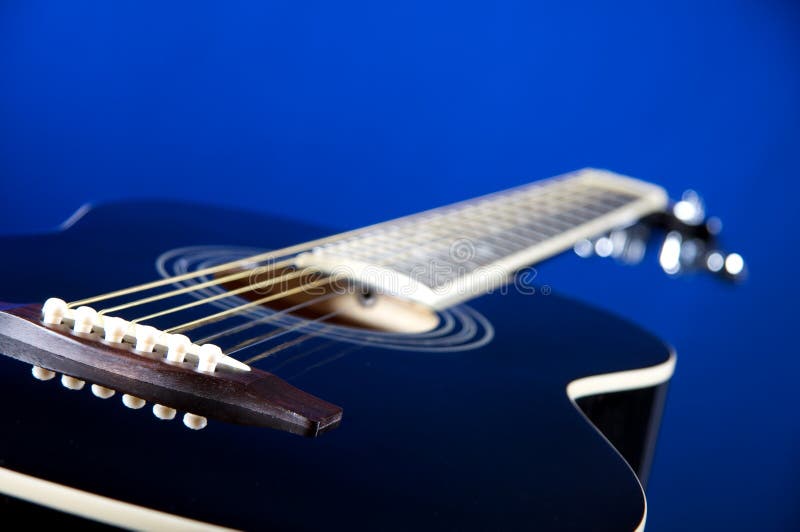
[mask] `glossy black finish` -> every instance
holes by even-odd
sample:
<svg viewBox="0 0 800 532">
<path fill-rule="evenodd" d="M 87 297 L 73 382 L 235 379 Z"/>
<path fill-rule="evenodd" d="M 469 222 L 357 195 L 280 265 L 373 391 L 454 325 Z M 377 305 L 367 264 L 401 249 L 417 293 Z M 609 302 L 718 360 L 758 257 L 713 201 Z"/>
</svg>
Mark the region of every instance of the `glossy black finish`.
<svg viewBox="0 0 800 532">
<path fill-rule="evenodd" d="M 118 397 L 102 401 L 87 392 L 66 391 L 55 380 L 43 383 L 30 378 L 30 367 L 0 356 L 1 425 L 8 428 L 0 442 L 0 457 L 5 467 L 135 503 L 215 523 L 244 528 L 405 530 L 444 529 L 527 529 L 626 530 L 638 526 L 645 505 L 640 485 L 629 466 L 567 398 L 565 386 L 578 377 L 662 364 L 670 352 L 659 339 L 618 318 L 558 296 L 526 295 L 513 292 L 490 295 L 468 303 L 492 321 L 496 335 L 490 344 L 475 350 L 445 354 L 390 350 L 322 339 L 300 344 L 257 364 L 297 387 L 344 407 L 342 426 L 313 440 L 269 429 L 212 423 L 202 432 L 189 431 L 177 421 L 161 422 L 146 409 L 131 411 L 121 405 Z M 128 203 L 99 207 L 63 233 L 2 239 L 0 299 L 13 302 L 41 301 L 51 296 L 73 299 L 153 279 L 155 257 L 167 249 L 198 244 L 220 244 L 275 248 L 324 235 L 322 231 L 293 222 L 213 208 L 172 204 Z"/>
<path fill-rule="evenodd" d="M 656 386 L 590 396 L 578 399 L 576 403 L 593 424 L 608 438 L 610 442 L 622 455 L 635 471 L 642 485 L 646 487 L 651 467 L 668 387 L 668 382 Z"/>
</svg>

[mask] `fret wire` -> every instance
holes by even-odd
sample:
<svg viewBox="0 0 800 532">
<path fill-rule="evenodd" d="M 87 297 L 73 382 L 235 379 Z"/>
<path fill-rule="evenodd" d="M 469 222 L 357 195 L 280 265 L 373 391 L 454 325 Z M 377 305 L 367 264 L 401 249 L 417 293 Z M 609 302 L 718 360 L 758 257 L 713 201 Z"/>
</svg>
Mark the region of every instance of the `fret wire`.
<svg viewBox="0 0 800 532">
<path fill-rule="evenodd" d="M 335 235 L 319 242 L 330 242 L 322 247 L 334 251 L 342 250 L 367 259 L 373 258 L 377 249 L 384 257 L 388 254 L 397 255 L 398 250 L 411 250 L 416 255 L 429 256 L 432 261 L 447 265 L 454 262 L 446 240 L 455 238 L 462 233 L 472 235 L 475 240 L 475 260 L 458 261 L 458 265 L 464 272 L 457 274 L 455 278 L 483 264 L 491 264 L 498 259 L 554 237 L 560 233 L 570 230 L 632 202 L 640 197 L 586 182 L 580 174 L 570 174 L 446 207 L 407 217 L 393 227 L 390 222 L 371 228 L 344 233 L 352 236 Z M 208 322 L 209 318 L 222 318 L 230 314 L 228 310 L 169 330 L 187 330 Z M 111 298 L 119 294 L 161 285 L 156 282 L 96 297 L 91 301 Z M 432 287 L 441 282 L 435 269 L 427 268 L 422 271 L 427 274 Z M 542 233 L 531 227 L 555 229 L 553 234 Z M 392 238 L 402 234 L 399 245 Z M 519 233 L 536 234 L 534 238 Z M 230 264 L 240 264 L 245 259 Z"/>
<path fill-rule="evenodd" d="M 436 270 L 440 266 L 456 266 L 463 274 L 566 232 L 614 210 L 636 199 L 636 195 L 622 194 L 597 185 L 576 180 L 563 179 L 555 182 L 540 183 L 517 190 L 428 211 L 421 215 L 408 217 L 399 225 L 381 228 L 372 233 L 360 235 L 347 242 L 336 242 L 324 247 L 332 252 L 370 263 L 378 262 L 389 256 L 389 266 L 401 271 L 416 271 L 422 262 L 422 272 L 433 286 L 442 280 L 433 278 L 441 276 Z M 475 255 L 468 260 L 456 261 L 450 254 L 449 247 L 456 238 L 474 239 Z M 406 256 L 402 260 L 392 256 Z"/>
<path fill-rule="evenodd" d="M 428 237 L 427 243 L 423 246 L 419 247 L 421 253 L 425 252 L 425 251 L 430 249 L 443 240 L 455 237 L 455 235 L 450 232 L 432 240 Z M 441 224 L 447 223 L 448 225 L 452 225 L 453 219 L 441 220 Z M 470 232 L 470 234 L 474 235 L 477 233 Z M 450 245 L 446 243 L 445 245 Z M 480 235 L 481 237 L 484 235 Z"/>
<path fill-rule="evenodd" d="M 491 233 L 485 233 L 479 238 L 490 238 L 496 245 L 498 239 L 502 241 L 503 239 L 509 236 L 513 236 L 516 240 L 516 244 L 512 243 L 513 248 L 510 249 L 506 247 L 505 249 L 512 252 L 516 252 L 526 248 L 532 244 L 543 239 L 539 238 L 534 241 L 526 241 L 524 240 L 520 241 L 519 235 L 508 235 L 515 228 L 511 224 L 506 231 L 495 231 Z M 470 211 L 466 209 L 464 209 L 458 214 L 462 217 L 461 222 L 466 216 L 463 211 Z M 412 265 L 407 260 L 397 266 L 407 266 Z M 442 255 L 438 255 L 437 258 L 442 259 Z M 493 262 L 491 260 L 485 263 L 489 264 Z M 581 219 L 580 222 L 582 223 L 586 221 Z M 476 209 L 472 209 L 473 214 Z M 450 262 L 445 260 L 442 262 Z M 523 245 L 520 247 L 520 243 Z"/>
<path fill-rule="evenodd" d="M 574 210 L 579 210 L 585 212 L 589 214 L 589 220 L 608 213 L 614 209 L 602 209 L 597 207 L 596 204 L 589 203 L 585 205 L 578 205 L 574 207 Z"/>
<path fill-rule="evenodd" d="M 420 251 L 427 253 L 431 253 L 434 248 L 437 247 L 441 250 L 442 245 L 435 246 L 431 243 Z M 408 259 L 399 264 L 395 261 L 390 264 L 400 266 L 406 266 L 406 270 L 408 265 L 412 265 L 415 263 L 409 263 Z M 447 239 L 453 238 L 454 235 L 450 234 L 444 236 L 437 240 L 439 241 Z M 497 259 L 503 257 L 495 253 L 491 253 L 494 257 L 494 259 L 489 261 L 492 262 Z M 486 235 L 481 235 L 475 238 L 482 238 Z M 445 247 L 449 247 L 450 243 L 445 243 Z M 475 235 L 477 233 L 470 232 L 469 234 Z M 509 251 L 513 251 L 507 248 L 505 248 Z"/>
<path fill-rule="evenodd" d="M 561 206 L 559 210 L 550 215 L 562 215 L 566 214 L 571 216 L 571 210 L 578 208 L 584 209 L 593 205 L 592 201 L 583 201 L 579 202 L 574 202 L 567 206 Z M 600 209 L 595 212 L 591 214 L 590 219 L 609 212 L 609 209 Z M 588 220 L 578 217 L 577 218 L 582 224 Z"/>
<path fill-rule="evenodd" d="M 472 234 L 477 236 L 473 237 L 477 240 L 483 239 L 492 238 L 491 233 L 481 233 L 480 230 L 486 227 L 478 221 L 465 217 L 458 221 L 463 224 L 467 224 L 471 227 L 478 228 L 477 233 L 473 232 Z M 512 250 L 503 244 L 500 244 L 499 247 L 508 251 Z M 458 230 L 463 232 L 463 229 Z"/>
<path fill-rule="evenodd" d="M 545 238 L 551 238 L 555 233 L 546 233 L 532 229 L 529 226 L 530 223 L 537 218 L 528 216 L 523 216 L 519 214 L 514 215 L 506 214 L 505 216 L 511 219 L 514 224 L 514 228 L 521 228 L 526 231 L 533 232 Z"/>
</svg>

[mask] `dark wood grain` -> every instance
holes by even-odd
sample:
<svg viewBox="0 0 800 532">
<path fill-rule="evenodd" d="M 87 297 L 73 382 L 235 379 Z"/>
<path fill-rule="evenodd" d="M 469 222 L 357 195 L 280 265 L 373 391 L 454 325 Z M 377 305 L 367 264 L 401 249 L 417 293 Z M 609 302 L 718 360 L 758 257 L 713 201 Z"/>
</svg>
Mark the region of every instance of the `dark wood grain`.
<svg viewBox="0 0 800 532">
<path fill-rule="evenodd" d="M 26 305 L 0 312 L 0 352 L 18 360 L 71 376 L 179 410 L 226 422 L 274 428 L 307 436 L 314 436 L 339 425 L 343 409 L 294 387 L 273 374 L 255 369 L 245 372 L 220 367 L 212 374 L 197 372 L 190 363 L 169 364 L 159 355 L 149 356 L 106 344 L 96 335 L 77 335 L 65 326 L 45 326 L 40 322 L 41 309 L 40 305 Z"/>
</svg>

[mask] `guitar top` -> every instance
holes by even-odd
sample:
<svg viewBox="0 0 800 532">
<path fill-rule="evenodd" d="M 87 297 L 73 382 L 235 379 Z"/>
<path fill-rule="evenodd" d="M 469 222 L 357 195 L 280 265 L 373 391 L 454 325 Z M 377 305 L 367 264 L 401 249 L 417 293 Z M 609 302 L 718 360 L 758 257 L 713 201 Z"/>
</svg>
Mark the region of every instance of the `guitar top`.
<svg viewBox="0 0 800 532">
<path fill-rule="evenodd" d="M 0 445 L 0 491 L 13 498 L 104 523 L 132 528 L 353 529 L 376 530 L 437 529 L 470 530 L 525 529 L 635 530 L 644 527 L 647 509 L 642 486 L 648 472 L 667 384 L 676 363 L 673 351 L 656 337 L 619 318 L 535 287 L 519 270 L 575 244 L 657 213 L 667 202 L 659 188 L 637 182 L 623 191 L 613 177 L 562 177 L 557 194 L 541 199 L 541 189 L 525 188 L 330 238 L 325 230 L 293 221 L 212 207 L 166 202 L 128 202 L 93 207 L 60 232 L 3 238 L 0 293 L 0 376 L 5 404 L 0 421 L 8 428 Z M 43 521 L 62 514 L 28 512 Z"/>
</svg>

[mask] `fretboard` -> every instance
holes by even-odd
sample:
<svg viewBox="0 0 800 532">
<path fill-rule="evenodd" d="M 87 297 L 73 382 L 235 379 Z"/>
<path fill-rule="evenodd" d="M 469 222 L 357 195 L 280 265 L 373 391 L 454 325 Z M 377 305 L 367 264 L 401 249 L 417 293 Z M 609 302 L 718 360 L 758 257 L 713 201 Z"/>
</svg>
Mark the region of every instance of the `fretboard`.
<svg viewBox="0 0 800 532">
<path fill-rule="evenodd" d="M 587 169 L 380 224 L 353 236 L 329 243 L 299 257 L 298 264 L 349 277 L 382 291 L 438 308 L 443 308 L 480 295 L 508 282 L 515 272 L 568 249 L 580 240 L 597 236 L 615 228 L 628 225 L 651 213 L 664 208 L 667 203 L 666 193 L 660 187 L 603 170 Z"/>
</svg>

